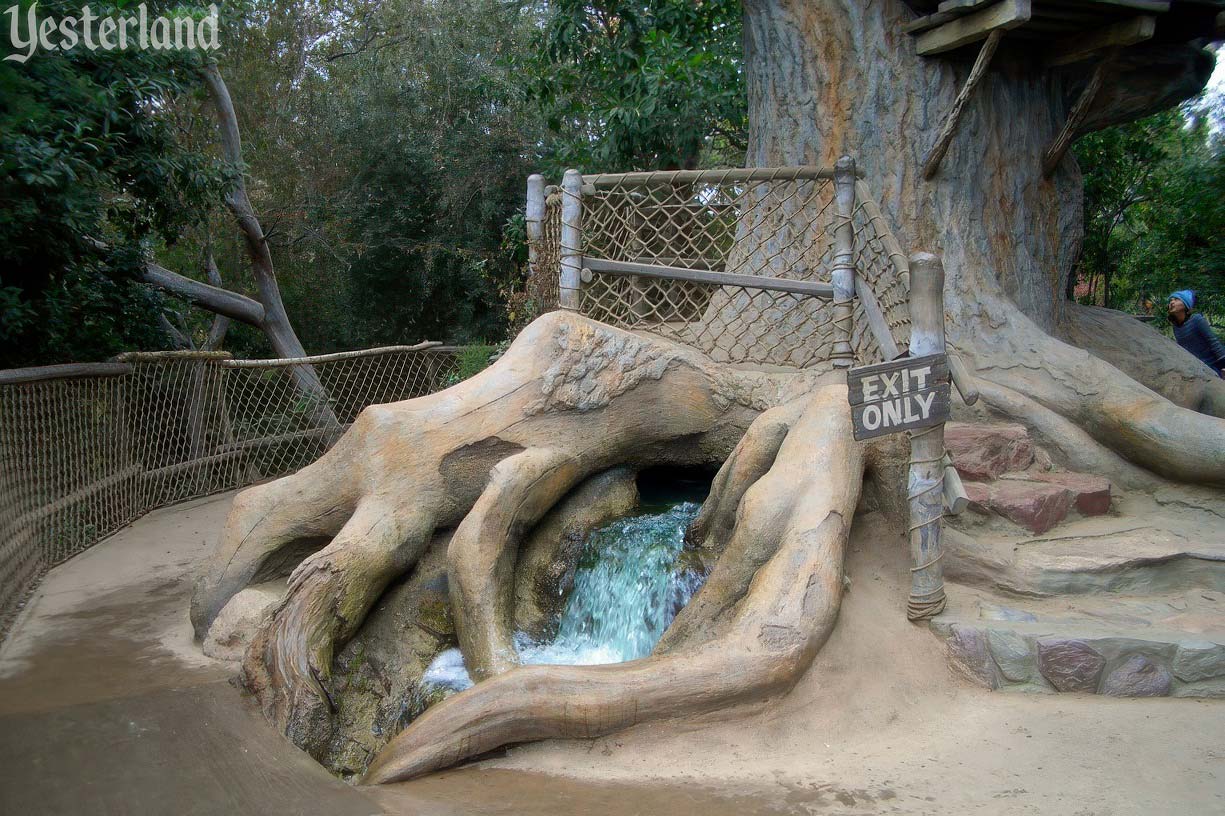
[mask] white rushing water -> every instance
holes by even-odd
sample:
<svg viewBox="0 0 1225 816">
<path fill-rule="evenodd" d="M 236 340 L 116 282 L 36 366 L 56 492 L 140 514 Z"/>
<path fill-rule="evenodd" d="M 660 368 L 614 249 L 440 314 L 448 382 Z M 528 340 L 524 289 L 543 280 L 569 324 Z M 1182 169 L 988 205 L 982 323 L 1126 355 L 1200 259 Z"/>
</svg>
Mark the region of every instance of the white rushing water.
<svg viewBox="0 0 1225 816">
<path fill-rule="evenodd" d="M 591 665 L 622 662 L 648 656 L 677 613 L 700 586 L 705 576 L 678 564 L 685 529 L 697 513 L 700 505 L 685 501 L 661 512 L 647 513 L 615 521 L 593 532 L 585 543 L 576 570 L 573 587 L 559 622 L 557 635 L 550 643 L 535 643 L 520 633 L 515 638 L 521 661 L 528 664 Z M 457 691 L 472 686 L 459 649 L 450 649 L 436 656 L 422 678 L 423 691 L 440 688 Z"/>
</svg>

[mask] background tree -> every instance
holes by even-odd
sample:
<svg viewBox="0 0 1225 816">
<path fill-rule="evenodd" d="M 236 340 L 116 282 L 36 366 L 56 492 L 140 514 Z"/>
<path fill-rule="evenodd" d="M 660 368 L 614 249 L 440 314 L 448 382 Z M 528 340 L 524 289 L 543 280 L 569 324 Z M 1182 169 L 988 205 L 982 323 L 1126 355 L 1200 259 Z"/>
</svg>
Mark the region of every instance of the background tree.
<svg viewBox="0 0 1225 816">
<path fill-rule="evenodd" d="M 533 57 L 525 62 L 534 96 L 554 137 L 551 143 L 554 168 L 577 167 L 587 170 L 692 169 L 704 162 L 740 164 L 745 149 L 747 124 L 743 83 L 742 8 L 739 0 L 628 0 L 555 0 L 549 3 Z"/>
<path fill-rule="evenodd" d="M 0 366 L 96 359 L 130 348 L 158 348 L 165 339 L 158 321 L 162 298 L 134 281 L 142 272 L 143 245 L 175 242 L 186 228 L 201 223 L 226 182 L 220 161 L 185 144 L 178 137 L 172 112 L 177 101 L 199 93 L 198 56 L 187 52 L 91 51 L 81 48 L 39 54 L 24 63 L 0 62 L 0 310 Z M 69 13 L 70 3 L 40 3 L 43 14 Z M 90 238 L 103 241 L 107 248 L 99 248 Z"/>
<path fill-rule="evenodd" d="M 1197 307 L 1218 318 L 1225 307 L 1225 239 L 1225 140 L 1212 124 L 1222 100 L 1210 97 L 1203 102 L 1085 136 L 1074 148 L 1085 177 L 1085 242 L 1075 274 L 1068 279 L 1083 302 L 1137 312 L 1144 297 L 1155 299 L 1159 312 L 1164 312 L 1164 298 L 1173 290 L 1192 287 L 1198 294 Z"/>
</svg>

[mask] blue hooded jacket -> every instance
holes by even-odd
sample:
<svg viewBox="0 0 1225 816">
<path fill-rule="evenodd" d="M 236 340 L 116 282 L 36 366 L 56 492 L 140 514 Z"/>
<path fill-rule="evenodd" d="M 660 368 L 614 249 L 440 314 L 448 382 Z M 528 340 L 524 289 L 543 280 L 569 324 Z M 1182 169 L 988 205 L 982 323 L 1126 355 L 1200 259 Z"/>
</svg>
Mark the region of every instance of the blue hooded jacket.
<svg viewBox="0 0 1225 816">
<path fill-rule="evenodd" d="M 1181 346 L 1219 374 L 1225 369 L 1225 347 L 1213 331 L 1206 318 L 1200 313 L 1191 313 L 1181 326 L 1176 324 L 1173 327 L 1176 340 Z M 1170 294 L 1170 299 L 1179 298 L 1190 310 L 1194 305 L 1194 292 L 1190 290 L 1180 290 Z"/>
</svg>

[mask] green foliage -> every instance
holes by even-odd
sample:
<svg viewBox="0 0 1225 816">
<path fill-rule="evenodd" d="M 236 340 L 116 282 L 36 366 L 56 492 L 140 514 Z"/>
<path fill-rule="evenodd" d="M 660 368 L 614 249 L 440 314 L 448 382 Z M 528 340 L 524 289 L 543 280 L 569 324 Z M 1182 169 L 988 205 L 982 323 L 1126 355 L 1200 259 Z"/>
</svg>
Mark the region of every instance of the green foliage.
<svg viewBox="0 0 1225 816">
<path fill-rule="evenodd" d="M 525 52 L 535 21 L 516 4 L 492 0 L 457 0 L 443 4 L 417 0 L 391 0 L 387 3 L 329 2 L 322 18 L 315 6 L 292 2 L 255 0 L 226 34 L 227 60 L 222 65 L 239 113 L 250 170 L 249 192 L 269 236 L 286 307 L 305 346 L 312 352 L 434 339 L 457 343 L 504 335 L 507 321 L 499 293 L 518 272 L 515 248 L 502 249 L 501 227 L 522 203 L 524 179 L 533 168 L 539 133 L 508 55 Z M 227 282 L 245 287 L 245 250 L 222 223 L 212 230 L 218 263 Z M 259 353 L 260 338 L 237 332 L 228 347 L 244 353 Z"/>
<path fill-rule="evenodd" d="M 506 347 L 486 344 L 473 344 L 463 346 L 458 349 L 456 356 L 456 369 L 448 378 L 447 385 L 453 385 L 469 378 L 489 367 L 492 361 L 493 355 L 499 351 L 504 351 Z"/>
<path fill-rule="evenodd" d="M 141 262 L 141 245 L 150 242 L 172 243 L 218 199 L 224 179 L 222 168 L 208 157 L 179 145 L 170 112 L 174 101 L 194 89 L 197 54 L 130 50 L 109 52 L 75 48 L 69 51 L 39 52 L 24 63 L 0 62 L 0 305 L 0 367 L 45 362 L 99 359 L 126 348 L 157 346 L 162 336 L 155 323 L 159 298 L 132 282 Z M 39 4 L 40 16 L 77 14 L 79 6 L 60 0 Z M 89 238 L 104 241 L 111 249 L 97 250 Z"/>
<path fill-rule="evenodd" d="M 354 61 L 355 91 L 335 118 L 344 124 L 337 140 L 350 146 L 353 175 L 336 200 L 345 210 L 337 213 L 349 225 L 353 314 L 363 335 L 395 340 L 442 339 L 463 342 L 504 333 L 504 315 L 498 304 L 499 282 L 517 271 L 501 248 L 500 231 L 507 218 L 522 202 L 524 179 L 530 171 L 527 114 L 508 67 L 497 55 L 524 46 L 527 22 L 512 6 L 487 0 L 461 0 L 444 8 L 407 1 L 397 10 L 416 31 L 391 48 Z"/>
<path fill-rule="evenodd" d="M 533 78 L 531 89 L 553 134 L 554 166 L 606 170 L 694 168 L 707 158 L 739 164 L 745 151 L 747 124 L 746 103 L 742 73 L 742 12 L 739 0 L 554 0 L 549 5 L 534 57 L 527 61 L 527 71 Z"/>
<path fill-rule="evenodd" d="M 1197 292 L 1197 308 L 1217 317 L 1225 314 L 1225 140 L 1208 125 L 1212 107 L 1164 112 L 1148 118 L 1087 136 L 1076 143 L 1075 152 L 1085 177 L 1085 241 L 1080 270 L 1080 300 L 1135 311 L 1146 298 L 1155 301 L 1157 312 L 1164 312 L 1164 298 L 1174 289 L 1191 288 Z"/>
<path fill-rule="evenodd" d="M 522 216 L 523 181 L 530 172 L 571 165 L 606 168 L 691 166 L 702 161 L 740 162 L 746 137 L 738 3 L 725 0 L 537 4 L 510 0 L 239 0 L 224 5 L 220 63 L 236 106 L 243 137 L 248 191 L 268 237 L 287 310 L 305 347 L 318 351 L 435 339 L 458 343 L 516 333 L 536 309 L 524 290 L 526 238 Z M 217 163 L 214 118 L 199 89 L 195 55 L 134 51 L 106 53 L 77 50 L 39 55 L 24 66 L 0 64 L 0 136 L 6 179 L 0 228 L 5 263 L 0 269 L 0 366 L 104 357 L 124 349 L 166 347 L 156 314 L 167 307 L 179 311 L 189 332 L 202 338 L 212 317 L 135 284 L 143 247 L 170 269 L 197 277 L 205 246 L 213 252 L 227 288 L 253 290 L 245 247 L 218 199 L 225 176 Z M 240 356 L 271 353 L 259 331 L 235 323 L 225 345 Z M 103 239 L 113 250 L 101 254 L 84 237 Z"/>
</svg>

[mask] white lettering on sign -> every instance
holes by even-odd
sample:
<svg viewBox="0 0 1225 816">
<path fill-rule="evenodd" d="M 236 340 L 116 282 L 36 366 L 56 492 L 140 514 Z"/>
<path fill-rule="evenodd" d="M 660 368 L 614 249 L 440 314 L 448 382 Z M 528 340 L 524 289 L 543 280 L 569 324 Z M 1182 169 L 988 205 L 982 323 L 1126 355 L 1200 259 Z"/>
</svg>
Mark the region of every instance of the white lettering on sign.
<svg viewBox="0 0 1225 816">
<path fill-rule="evenodd" d="M 854 368 L 847 373 L 848 399 L 852 408 L 852 420 L 855 439 L 860 440 L 897 432 L 935 426 L 948 419 L 949 377 L 946 358 L 942 355 L 930 355 L 922 358 L 906 358 Z"/>
<path fill-rule="evenodd" d="M 863 401 L 868 402 L 897 397 L 906 392 L 926 389 L 928 377 L 931 372 L 931 365 L 907 369 L 865 376 L 862 381 Z"/>
<path fill-rule="evenodd" d="M 879 403 L 864 405 L 862 413 L 862 420 L 865 429 L 870 430 L 928 419 L 936 396 L 935 391 L 924 394 L 910 394 Z"/>
</svg>

